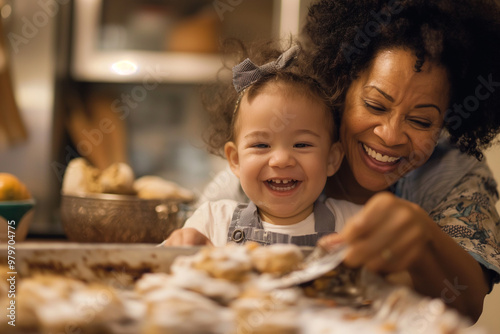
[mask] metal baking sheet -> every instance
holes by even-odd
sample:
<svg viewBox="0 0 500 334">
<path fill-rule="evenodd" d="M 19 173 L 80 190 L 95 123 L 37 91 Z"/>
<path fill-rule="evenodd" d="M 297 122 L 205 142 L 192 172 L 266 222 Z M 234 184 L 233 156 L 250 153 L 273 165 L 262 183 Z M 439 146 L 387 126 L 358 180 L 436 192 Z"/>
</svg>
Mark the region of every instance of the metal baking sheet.
<svg viewBox="0 0 500 334">
<path fill-rule="evenodd" d="M 16 245 L 15 261 L 17 272 L 20 278 L 33 276 L 40 273 L 62 275 L 90 282 L 102 282 L 122 290 L 134 287 L 135 281 L 145 273 L 168 272 L 175 258 L 184 255 L 192 255 L 199 251 L 201 247 L 157 247 L 153 244 L 89 244 L 62 242 L 55 243 L 22 242 Z M 469 323 L 454 311 L 450 310 L 440 301 L 421 296 L 406 288 L 389 285 L 377 276 L 367 273 L 361 276 L 361 282 L 364 289 L 363 297 L 372 300 L 367 309 L 362 306 L 352 308 L 338 307 L 312 308 L 302 315 L 307 319 L 310 315 L 317 325 L 325 322 L 321 332 L 330 333 L 337 332 L 331 330 L 332 323 L 344 324 L 343 316 L 357 317 L 362 320 L 358 324 L 362 324 L 363 317 L 369 315 L 375 322 L 392 324 L 405 331 L 388 331 L 394 333 L 441 333 L 440 329 L 447 329 L 454 333 L 471 334 L 486 333 L 482 331 L 468 330 Z M 315 334 L 320 327 L 310 325 L 308 319 L 300 333 Z M 133 323 L 126 328 L 120 328 L 111 332 L 119 334 L 135 333 Z M 6 251 L 0 251 L 0 259 L 5 263 Z M 311 251 L 310 247 L 302 249 L 306 254 Z M 140 325 L 140 320 L 134 325 Z M 5 250 L 2 244 L 0 249 Z M 338 322 L 333 321 L 337 317 Z"/>
<path fill-rule="evenodd" d="M 39 273 L 63 275 L 67 277 L 77 278 L 87 282 L 102 282 L 117 287 L 129 287 L 140 277 L 145 273 L 160 272 L 169 272 L 170 265 L 177 256 L 184 255 L 192 255 L 198 251 L 200 247 L 158 247 L 154 244 L 131 244 L 99 243 L 43 242 L 22 242 L 15 245 L 15 270 L 20 277 L 29 277 Z M 0 253 L 0 263 L 7 263 L 6 245 Z"/>
</svg>

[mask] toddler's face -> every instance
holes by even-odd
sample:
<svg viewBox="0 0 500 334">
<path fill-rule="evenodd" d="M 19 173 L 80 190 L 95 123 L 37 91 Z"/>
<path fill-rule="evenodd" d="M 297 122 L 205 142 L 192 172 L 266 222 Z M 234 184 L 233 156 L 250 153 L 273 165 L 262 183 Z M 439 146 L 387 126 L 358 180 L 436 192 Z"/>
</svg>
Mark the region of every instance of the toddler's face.
<svg viewBox="0 0 500 334">
<path fill-rule="evenodd" d="M 226 156 L 234 173 L 239 177 L 243 189 L 247 195 L 258 207 L 262 218 L 267 222 L 277 224 L 293 224 L 305 219 L 312 211 L 314 202 L 322 192 L 327 178 L 337 170 L 343 155 L 339 143 L 333 144 L 330 135 L 332 121 L 323 104 L 306 97 L 302 94 L 284 94 L 282 89 L 275 85 L 265 89 L 250 102 L 243 96 L 235 126 L 235 142 L 227 143 L 225 149 Z"/>
</svg>

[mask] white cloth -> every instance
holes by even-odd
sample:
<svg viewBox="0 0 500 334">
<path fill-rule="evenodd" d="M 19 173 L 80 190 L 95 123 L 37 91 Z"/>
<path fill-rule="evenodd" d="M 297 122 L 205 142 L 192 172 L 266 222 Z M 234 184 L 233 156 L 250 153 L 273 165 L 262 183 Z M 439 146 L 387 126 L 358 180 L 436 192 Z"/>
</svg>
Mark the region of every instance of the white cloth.
<svg viewBox="0 0 500 334">
<path fill-rule="evenodd" d="M 228 229 L 231 222 L 232 216 L 238 202 L 233 200 L 220 200 L 212 202 L 211 201 L 203 203 L 184 224 L 184 228 L 194 228 L 207 237 L 216 246 L 224 246 L 227 242 Z M 325 204 L 331 211 L 335 217 L 335 231 L 338 232 L 343 228 L 347 220 L 361 209 L 363 206 L 346 201 L 329 198 L 325 200 Z M 314 226 L 314 215 L 312 212 L 307 218 L 300 222 L 290 225 L 276 225 L 265 222 L 262 222 L 265 230 L 294 236 L 311 234 L 315 233 Z"/>
</svg>

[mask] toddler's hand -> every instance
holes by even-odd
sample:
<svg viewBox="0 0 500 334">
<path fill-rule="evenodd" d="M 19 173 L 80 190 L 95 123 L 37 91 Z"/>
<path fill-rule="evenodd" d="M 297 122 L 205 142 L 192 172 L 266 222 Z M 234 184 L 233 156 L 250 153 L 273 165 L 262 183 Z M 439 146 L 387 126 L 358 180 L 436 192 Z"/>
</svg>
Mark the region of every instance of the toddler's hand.
<svg viewBox="0 0 500 334">
<path fill-rule="evenodd" d="M 172 246 L 185 246 L 206 245 L 213 245 L 208 238 L 197 230 L 193 228 L 182 228 L 176 230 L 167 238 L 163 244 L 163 246 L 167 247 Z"/>
</svg>

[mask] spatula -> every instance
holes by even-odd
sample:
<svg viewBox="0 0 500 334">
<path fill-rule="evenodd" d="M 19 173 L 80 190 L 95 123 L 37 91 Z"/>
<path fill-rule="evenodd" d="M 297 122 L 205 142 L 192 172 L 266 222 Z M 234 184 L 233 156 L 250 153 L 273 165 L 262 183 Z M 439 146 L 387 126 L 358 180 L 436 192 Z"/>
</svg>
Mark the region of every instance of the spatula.
<svg viewBox="0 0 500 334">
<path fill-rule="evenodd" d="M 265 282 L 264 287 L 270 290 L 275 289 L 285 288 L 302 284 L 320 277 L 337 267 L 344 260 L 347 246 L 344 244 L 340 244 L 332 249 L 328 250 L 318 246 L 307 256 L 303 263 L 303 267 L 298 270 L 293 271 L 278 278 L 269 280 Z"/>
</svg>

